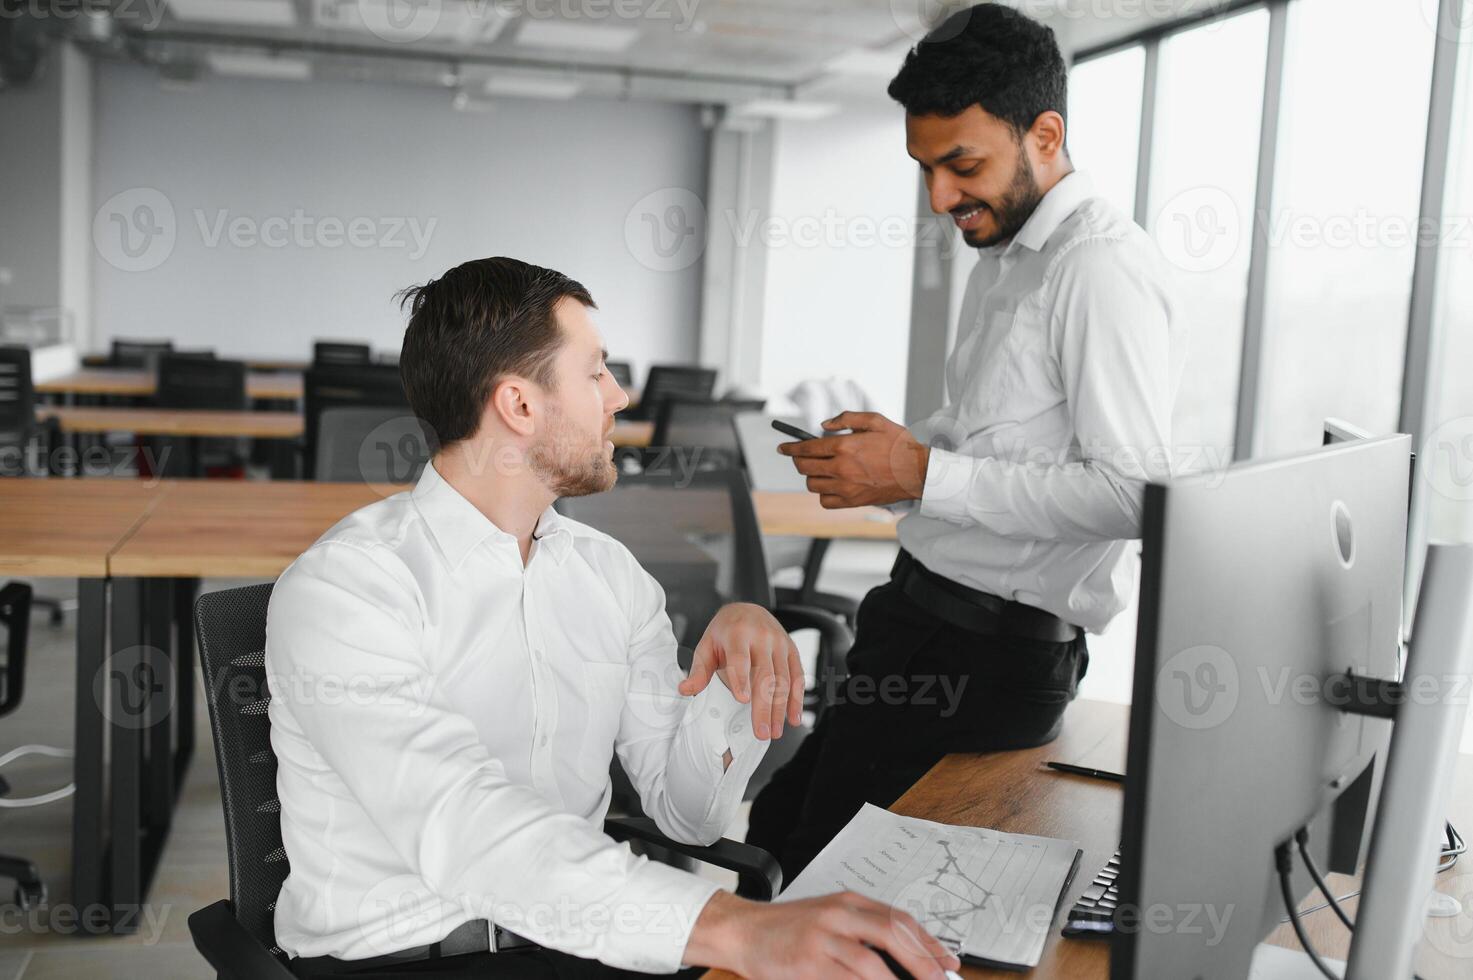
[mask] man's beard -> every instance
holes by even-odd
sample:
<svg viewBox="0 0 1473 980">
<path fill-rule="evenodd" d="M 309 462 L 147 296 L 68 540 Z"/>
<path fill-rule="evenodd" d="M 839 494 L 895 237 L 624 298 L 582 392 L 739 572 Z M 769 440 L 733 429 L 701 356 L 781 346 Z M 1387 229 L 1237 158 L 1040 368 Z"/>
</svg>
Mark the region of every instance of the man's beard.
<svg viewBox="0 0 1473 980">
<path fill-rule="evenodd" d="M 546 430 L 528 452 L 528 464 L 533 473 L 558 497 L 583 496 L 611 489 L 617 479 L 617 469 L 606 452 L 602 436 L 591 442 L 558 409 L 551 409 Z"/>
<path fill-rule="evenodd" d="M 1021 229 L 1038 205 L 1042 197 L 1025 150 L 1020 144 L 1017 164 L 1010 184 L 995 208 L 991 207 L 998 230 L 984 238 L 974 238 L 972 232 L 964 232 L 963 236 L 968 245 L 978 248 L 990 247 L 1010 239 Z"/>
</svg>

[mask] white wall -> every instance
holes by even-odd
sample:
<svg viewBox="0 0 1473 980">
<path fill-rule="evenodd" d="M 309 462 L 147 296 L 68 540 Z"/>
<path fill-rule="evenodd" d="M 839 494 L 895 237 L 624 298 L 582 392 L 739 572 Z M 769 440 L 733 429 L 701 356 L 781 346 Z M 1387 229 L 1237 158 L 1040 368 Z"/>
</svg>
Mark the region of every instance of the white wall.
<svg viewBox="0 0 1473 980">
<path fill-rule="evenodd" d="M 836 376 L 853 378 L 872 396 L 879 410 L 897 421 L 903 418 L 913 267 L 916 166 L 906 153 L 902 110 L 888 107 L 868 114 L 852 109 L 821 121 L 782 122 L 777 125 L 763 318 L 762 387 L 770 396 L 781 395 L 805 378 Z"/>
<path fill-rule="evenodd" d="M 172 336 L 180 345 L 216 348 L 223 355 L 307 356 L 313 337 L 361 338 L 397 352 L 404 320 L 390 300 L 394 292 L 471 258 L 503 254 L 555 268 L 585 283 L 602 309 L 599 320 L 612 354 L 637 362 L 694 358 L 701 268 L 657 272 L 626 247 L 626 219 L 640 198 L 665 187 L 703 188 L 707 140 L 694 108 L 648 103 L 502 101 L 491 113 L 454 112 L 448 92 L 408 86 L 209 78 L 186 90 L 163 89 L 152 72 L 108 62 L 97 66 L 94 195 L 98 209 L 94 285 L 97 348 L 116 336 Z"/>
</svg>

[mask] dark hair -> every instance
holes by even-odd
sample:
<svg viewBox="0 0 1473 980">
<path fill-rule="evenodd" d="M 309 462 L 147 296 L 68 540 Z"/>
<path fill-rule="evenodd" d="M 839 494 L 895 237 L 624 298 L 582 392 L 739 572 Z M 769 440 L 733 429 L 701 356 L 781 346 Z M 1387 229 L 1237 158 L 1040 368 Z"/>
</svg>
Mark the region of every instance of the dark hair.
<svg viewBox="0 0 1473 980">
<path fill-rule="evenodd" d="M 931 31 L 908 54 L 900 70 L 888 87 L 888 94 L 913 115 L 956 116 L 974 104 L 1010 125 L 1019 137 L 1030 129 L 1039 115 L 1051 109 L 1066 117 L 1067 71 L 1052 30 L 1013 9 L 993 3 L 984 3 L 955 12 Z"/>
<path fill-rule="evenodd" d="M 478 428 L 484 407 L 496 384 L 508 374 L 521 375 L 549 388 L 554 384 L 553 358 L 563 342 L 553 309 L 559 300 L 568 296 L 591 308 L 596 306 L 585 286 L 560 273 L 503 256 L 469 261 L 420 286 L 409 287 L 397 294 L 401 307 L 411 311 L 400 358 L 400 371 L 410 406 L 442 447 L 472 436 Z"/>
</svg>

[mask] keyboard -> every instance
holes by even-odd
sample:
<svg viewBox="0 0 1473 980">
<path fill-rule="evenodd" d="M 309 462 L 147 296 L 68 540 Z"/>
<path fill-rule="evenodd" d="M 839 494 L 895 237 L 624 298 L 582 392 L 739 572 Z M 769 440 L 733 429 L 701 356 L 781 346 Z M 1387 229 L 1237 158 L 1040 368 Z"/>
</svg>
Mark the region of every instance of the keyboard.
<svg viewBox="0 0 1473 980">
<path fill-rule="evenodd" d="M 1117 884 L 1120 862 L 1120 853 L 1118 850 L 1096 876 L 1067 914 L 1062 934 L 1070 938 L 1109 937 L 1114 933 L 1114 915 L 1118 902 L 1118 888 Z"/>
</svg>

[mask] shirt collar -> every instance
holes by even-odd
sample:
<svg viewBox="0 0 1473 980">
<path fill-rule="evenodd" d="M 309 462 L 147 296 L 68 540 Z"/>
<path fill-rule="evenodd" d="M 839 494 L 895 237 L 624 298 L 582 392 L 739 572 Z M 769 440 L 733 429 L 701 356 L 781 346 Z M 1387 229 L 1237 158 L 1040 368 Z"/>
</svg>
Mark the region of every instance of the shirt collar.
<svg viewBox="0 0 1473 980">
<path fill-rule="evenodd" d="M 1012 243 L 1040 252 L 1049 238 L 1058 228 L 1084 201 L 1093 195 L 1092 185 L 1087 175 L 1079 171 L 1073 171 L 1062 178 L 1044 195 L 1028 219 L 1015 235 Z"/>
<path fill-rule="evenodd" d="M 489 539 L 510 548 L 520 564 L 520 554 L 515 536 L 497 526 L 440 475 L 431 461 L 424 469 L 411 494 L 413 502 L 452 569 L 458 568 L 469 554 Z M 539 518 L 533 537 L 559 564 L 565 559 L 572 545 L 572 534 L 566 519 L 549 506 Z"/>
</svg>

